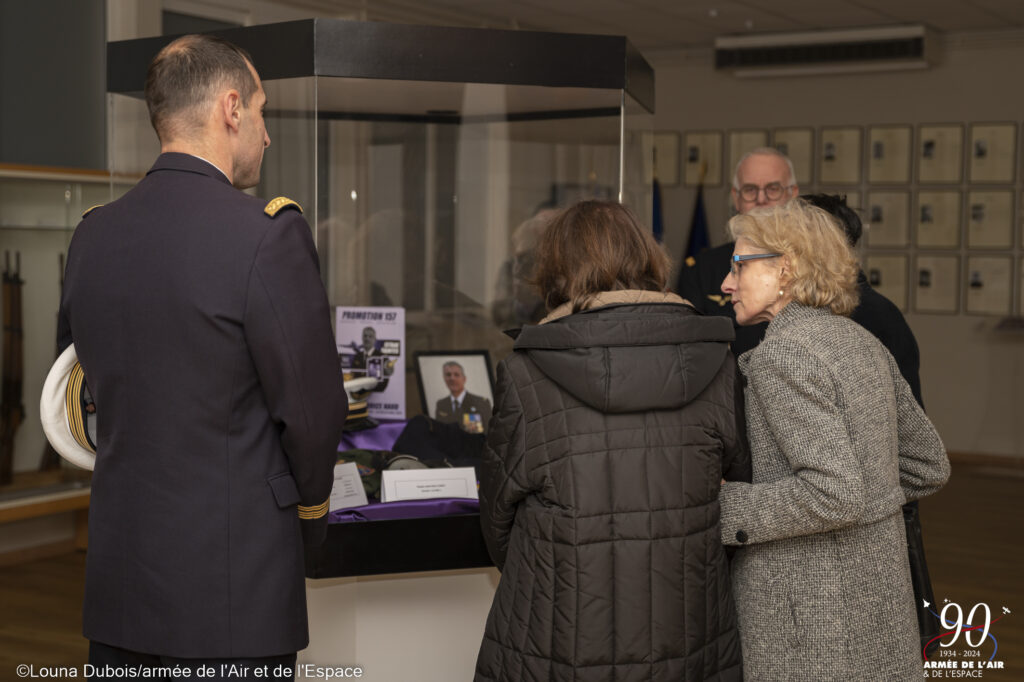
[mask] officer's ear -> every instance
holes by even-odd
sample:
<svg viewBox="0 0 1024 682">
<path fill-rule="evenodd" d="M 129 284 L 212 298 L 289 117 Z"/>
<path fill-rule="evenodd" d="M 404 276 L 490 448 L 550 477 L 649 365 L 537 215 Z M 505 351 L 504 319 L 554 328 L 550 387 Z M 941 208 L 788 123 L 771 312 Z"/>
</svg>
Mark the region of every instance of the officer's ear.
<svg viewBox="0 0 1024 682">
<path fill-rule="evenodd" d="M 224 121 L 224 124 L 235 132 L 238 132 L 241 115 L 242 103 L 242 99 L 240 93 L 234 89 L 228 89 L 221 94 L 218 99 L 218 112 Z"/>
</svg>

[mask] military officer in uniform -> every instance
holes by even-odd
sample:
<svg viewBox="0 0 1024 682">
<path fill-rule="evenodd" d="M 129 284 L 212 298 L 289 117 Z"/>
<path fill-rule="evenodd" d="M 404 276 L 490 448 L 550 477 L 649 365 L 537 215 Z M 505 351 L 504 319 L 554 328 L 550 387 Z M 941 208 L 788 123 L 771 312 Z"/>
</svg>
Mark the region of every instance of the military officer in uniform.
<svg viewBox="0 0 1024 682">
<path fill-rule="evenodd" d="M 720 315 L 732 318 L 736 335 L 732 348 L 736 357 L 756 346 L 763 336 L 767 323 L 740 327 L 736 322 L 730 296 L 721 292 L 721 284 L 730 270 L 730 260 L 733 253 L 734 241 L 723 245 L 708 249 L 696 256 L 686 259 L 679 274 L 678 293 L 705 314 Z M 731 192 L 733 205 L 737 213 L 745 213 L 755 208 L 779 205 L 797 196 L 799 191 L 792 164 L 789 158 L 774 148 L 758 148 L 744 155 L 736 165 Z"/>
<path fill-rule="evenodd" d="M 73 342 L 98 411 L 97 453 L 92 486 L 83 624 L 93 666 L 146 668 L 212 666 L 217 673 L 197 679 L 220 679 L 225 670 L 264 668 L 292 676 L 297 652 L 308 644 L 303 543 L 322 540 L 337 446 L 348 408 L 310 229 L 297 204 L 283 197 L 266 203 L 239 190 L 257 184 L 264 150 L 270 143 L 262 117 L 267 95 L 247 53 L 215 37 L 191 35 L 173 41 L 157 54 L 149 68 L 145 97 L 163 151 L 145 177 L 122 198 L 86 213 L 69 248 L 59 333 L 62 348 Z"/>
<path fill-rule="evenodd" d="M 375 328 L 368 326 L 362 330 L 362 344 L 358 349 L 353 358 L 352 365 L 355 368 L 365 369 L 367 366 L 367 361 L 369 357 L 380 355 L 380 351 L 377 341 Z"/>
<path fill-rule="evenodd" d="M 378 384 L 373 388 L 373 392 L 382 392 L 387 389 L 390 378 L 393 374 L 396 358 L 384 355 L 381 351 L 381 345 L 377 338 L 376 330 L 372 327 L 368 326 L 362 330 L 362 345 L 353 356 L 351 368 L 365 370 L 363 375 L 379 379 Z"/>
<path fill-rule="evenodd" d="M 444 380 L 451 394 L 438 400 L 435 409 L 435 417 L 439 422 L 457 424 L 465 431 L 472 433 L 485 433 L 492 414 L 492 408 L 489 399 L 466 392 L 465 387 L 466 378 L 464 369 L 460 363 L 453 361 L 447 361 L 442 368 Z"/>
</svg>

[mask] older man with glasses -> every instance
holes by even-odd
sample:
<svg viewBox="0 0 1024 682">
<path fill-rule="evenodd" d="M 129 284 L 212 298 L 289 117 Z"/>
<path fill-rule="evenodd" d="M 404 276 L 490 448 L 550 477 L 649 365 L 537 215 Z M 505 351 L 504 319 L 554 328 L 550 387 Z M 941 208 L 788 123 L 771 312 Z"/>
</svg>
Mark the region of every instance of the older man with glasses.
<svg viewBox="0 0 1024 682">
<path fill-rule="evenodd" d="M 722 281 L 730 271 L 734 242 L 709 249 L 684 263 L 678 279 L 679 293 L 705 314 L 724 315 L 733 319 L 736 332 L 733 350 L 737 356 L 757 345 L 763 336 L 766 324 L 741 327 L 735 324 L 735 314 L 728 295 L 723 295 L 720 289 Z M 756 207 L 775 206 L 797 196 L 799 192 L 792 164 L 788 157 L 776 149 L 767 147 L 753 150 L 742 157 L 735 168 L 731 194 L 736 213 L 746 213 Z"/>
</svg>

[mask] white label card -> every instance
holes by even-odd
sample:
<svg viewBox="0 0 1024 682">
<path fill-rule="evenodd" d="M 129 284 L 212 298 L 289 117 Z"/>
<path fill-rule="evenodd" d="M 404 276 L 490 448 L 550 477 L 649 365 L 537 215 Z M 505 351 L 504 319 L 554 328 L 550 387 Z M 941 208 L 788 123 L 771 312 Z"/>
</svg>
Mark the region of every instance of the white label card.
<svg viewBox="0 0 1024 682">
<path fill-rule="evenodd" d="M 478 498 L 475 470 L 471 467 L 421 469 L 407 470 L 384 470 L 381 491 L 381 502 L 387 502 L 439 498 L 459 498 L 474 499 Z"/>
<path fill-rule="evenodd" d="M 368 504 L 367 499 L 357 466 L 354 462 L 336 463 L 334 470 L 334 482 L 330 498 L 329 509 L 334 510 L 364 506 Z"/>
</svg>

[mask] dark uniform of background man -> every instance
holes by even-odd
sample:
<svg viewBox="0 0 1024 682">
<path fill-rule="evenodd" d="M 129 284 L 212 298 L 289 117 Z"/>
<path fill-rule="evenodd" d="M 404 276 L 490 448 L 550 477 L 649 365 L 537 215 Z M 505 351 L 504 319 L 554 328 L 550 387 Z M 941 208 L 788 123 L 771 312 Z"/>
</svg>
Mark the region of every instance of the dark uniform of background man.
<svg viewBox="0 0 1024 682">
<path fill-rule="evenodd" d="M 735 316 L 729 295 L 721 292 L 721 285 L 729 271 L 734 242 L 708 249 L 682 265 L 678 282 L 678 293 L 703 313 L 731 317 L 737 337 L 731 345 L 736 357 L 756 346 L 764 335 L 767 323 L 748 326 L 741 326 L 735 323 Z M 758 148 L 744 155 L 737 164 L 734 174 L 731 195 L 735 211 L 742 214 L 758 207 L 769 207 L 781 204 L 797 196 L 799 192 L 791 161 L 775 148 Z"/>
<path fill-rule="evenodd" d="M 309 227 L 294 203 L 282 198 L 267 204 L 238 190 L 257 184 L 264 150 L 270 144 L 262 116 L 267 97 L 248 55 L 227 42 L 207 36 L 185 36 L 165 47 L 150 64 L 145 96 L 163 151 L 145 178 L 121 199 L 89 212 L 76 229 L 69 251 L 59 335 L 62 348 L 73 341 L 98 410 L 98 448 L 92 487 L 83 628 L 90 644 L 90 662 L 99 666 L 213 665 L 220 680 L 224 663 L 294 667 L 295 653 L 308 644 L 302 536 L 313 542 L 323 530 L 337 447 L 347 408 L 326 299 Z"/>
</svg>

